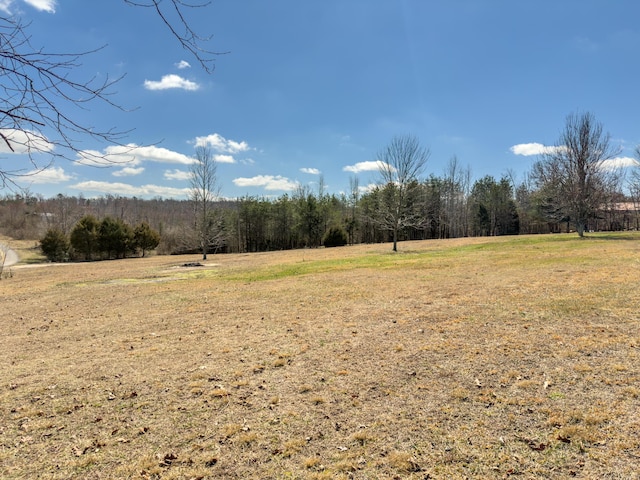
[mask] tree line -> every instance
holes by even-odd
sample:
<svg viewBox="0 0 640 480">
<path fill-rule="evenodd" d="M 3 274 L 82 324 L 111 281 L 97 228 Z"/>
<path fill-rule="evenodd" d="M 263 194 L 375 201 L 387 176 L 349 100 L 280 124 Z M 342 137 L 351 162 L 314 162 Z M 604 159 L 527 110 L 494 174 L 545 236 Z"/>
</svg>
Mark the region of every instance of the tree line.
<svg viewBox="0 0 640 480">
<path fill-rule="evenodd" d="M 590 230 L 640 229 L 640 175 L 637 168 L 623 184 L 622 172 L 611 161 L 617 153 L 592 114 L 570 114 L 558 144 L 540 157 L 524 180 L 518 182 L 509 174 L 497 179 L 489 175 L 473 180 L 470 169 L 453 156 L 442 175 L 421 176 L 430 153 L 412 136 L 395 137 L 379 154 L 380 180 L 373 188 L 362 190 L 356 177 L 350 179 L 348 192 L 327 194 L 321 181 L 317 191 L 303 185 L 293 193 L 274 198 L 247 196 L 232 200 L 220 200 L 212 153 L 205 149 L 199 151 L 192 172 L 192 194 L 189 200 L 157 199 L 147 200 L 109 195 L 93 199 L 61 195 L 47 199 L 24 193 L 9 195 L 0 200 L 0 225 L 3 233 L 16 237 L 45 239 L 51 232 L 69 239 L 71 258 L 92 259 L 123 257 L 155 248 L 161 254 L 235 252 L 251 252 L 392 241 L 395 249 L 398 241 L 574 231 L 581 235 Z M 141 225 L 158 235 L 156 247 L 142 246 L 136 238 L 136 231 Z M 79 236 L 78 230 L 97 232 L 98 238 L 90 248 L 73 239 Z"/>
</svg>

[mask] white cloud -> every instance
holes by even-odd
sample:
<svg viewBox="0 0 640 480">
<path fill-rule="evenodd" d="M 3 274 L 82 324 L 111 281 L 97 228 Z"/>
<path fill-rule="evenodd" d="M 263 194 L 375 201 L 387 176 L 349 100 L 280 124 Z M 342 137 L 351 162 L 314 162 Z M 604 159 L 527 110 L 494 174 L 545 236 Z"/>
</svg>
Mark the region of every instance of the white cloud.
<svg viewBox="0 0 640 480">
<path fill-rule="evenodd" d="M 43 152 L 49 152 L 54 149 L 54 145 L 48 141 L 46 137 L 39 133 L 27 130 L 5 129 L 0 129 L 0 153 L 4 154 L 9 153 L 21 154 Z M 6 144 L 8 140 L 9 145 Z"/>
<path fill-rule="evenodd" d="M 234 164 L 237 163 L 232 155 L 216 154 L 218 155 L 214 155 L 214 160 L 219 163 L 223 163 Z"/>
<path fill-rule="evenodd" d="M 24 0 L 25 3 L 41 11 L 45 11 L 49 13 L 55 13 L 56 1 L 54 0 Z M 8 14 L 13 14 L 15 10 L 19 10 L 13 8 L 14 4 L 14 0 L 0 0 L 0 10 Z"/>
<path fill-rule="evenodd" d="M 163 175 L 165 179 L 170 180 L 177 180 L 179 181 L 190 180 L 191 176 L 191 172 L 175 169 L 173 170 L 165 170 Z"/>
<path fill-rule="evenodd" d="M 90 192 L 105 193 L 143 197 L 167 197 L 171 198 L 180 197 L 188 197 L 190 192 L 190 188 L 181 188 L 183 189 L 162 186 L 158 185 L 148 185 L 136 186 L 124 183 L 95 181 L 86 181 L 70 186 L 70 188 L 84 192 Z"/>
<path fill-rule="evenodd" d="M 62 167 L 50 167 L 40 170 L 33 170 L 24 174 L 20 175 L 21 179 L 26 180 L 34 184 L 55 184 L 71 180 L 74 177 L 65 173 Z"/>
<path fill-rule="evenodd" d="M 384 163 L 378 160 L 379 161 L 369 161 L 359 162 L 354 165 L 346 166 L 342 170 L 346 172 L 359 173 L 365 171 L 380 171 L 385 165 Z"/>
<path fill-rule="evenodd" d="M 179 69 L 183 69 L 190 68 L 191 66 L 187 61 L 183 60 L 182 60 L 174 65 Z"/>
<path fill-rule="evenodd" d="M 515 154 L 524 156 L 545 155 L 551 154 L 565 150 L 566 146 L 548 146 L 538 143 L 528 143 L 524 144 L 520 144 L 510 147 L 510 151 Z M 630 157 L 618 157 L 602 161 L 601 166 L 604 170 L 611 170 L 620 168 L 640 166 L 640 162 Z"/>
<path fill-rule="evenodd" d="M 378 186 L 377 184 L 373 183 L 372 183 L 365 186 L 358 186 L 358 191 L 362 194 L 366 194 L 371 192 L 375 190 Z"/>
<path fill-rule="evenodd" d="M 113 173 L 112 175 L 117 177 L 134 176 L 138 175 L 144 172 L 145 168 L 143 167 L 136 168 L 134 167 L 125 167 Z"/>
<path fill-rule="evenodd" d="M 541 155 L 546 154 L 551 154 L 564 148 L 565 147 L 559 146 L 546 146 L 542 144 L 538 143 L 527 143 L 525 144 L 518 144 L 510 147 L 510 151 L 516 155 L 529 156 Z"/>
<path fill-rule="evenodd" d="M 144 87 L 149 90 L 183 89 L 189 91 L 195 91 L 199 89 L 201 85 L 174 74 L 169 74 L 162 77 L 160 81 L 145 80 Z"/>
<path fill-rule="evenodd" d="M 128 145 L 111 146 L 107 147 L 103 152 L 92 150 L 86 150 L 78 153 L 76 163 L 82 165 L 99 166 L 103 167 L 125 165 L 132 167 L 138 165 L 144 161 L 163 163 L 173 163 L 187 165 L 196 163 L 195 159 L 186 155 L 164 148 L 155 146 L 139 146 L 135 144 L 126 144 Z"/>
<path fill-rule="evenodd" d="M 54 0 L 23 0 L 28 4 L 34 8 L 41 11 L 45 11 L 49 13 L 55 13 L 56 1 Z"/>
<path fill-rule="evenodd" d="M 321 171 L 319 169 L 315 168 L 308 168 L 304 167 L 299 170 L 303 173 L 314 175 L 320 175 L 321 173 Z"/>
<path fill-rule="evenodd" d="M 605 170 L 615 170 L 619 168 L 634 167 L 640 167 L 640 162 L 630 157 L 618 157 L 612 159 L 606 160 L 602 162 L 601 167 Z"/>
<path fill-rule="evenodd" d="M 267 190 L 278 190 L 289 191 L 294 190 L 300 186 L 297 182 L 281 176 L 263 175 L 260 175 L 249 178 L 237 178 L 232 181 L 236 186 L 243 187 L 263 187 Z"/>
<path fill-rule="evenodd" d="M 227 139 L 216 133 L 201 137 L 196 137 L 195 142 L 195 147 L 204 147 L 208 146 L 220 153 L 235 154 L 250 150 L 249 146 L 245 141 L 239 142 Z"/>
</svg>

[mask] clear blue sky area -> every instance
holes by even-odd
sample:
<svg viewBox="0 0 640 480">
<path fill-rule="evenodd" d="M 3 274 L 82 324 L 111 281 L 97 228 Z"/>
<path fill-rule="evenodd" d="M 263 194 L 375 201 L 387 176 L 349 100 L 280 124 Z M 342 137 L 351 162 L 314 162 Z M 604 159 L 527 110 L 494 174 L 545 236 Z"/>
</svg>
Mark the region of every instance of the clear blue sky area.
<svg viewBox="0 0 640 480">
<path fill-rule="evenodd" d="M 186 12 L 195 30 L 213 36 L 206 46 L 219 52 L 214 73 L 209 76 L 175 40 L 150 9 L 133 8 L 121 0 L 0 0 L 0 10 L 29 22 L 33 45 L 49 51 L 74 52 L 104 48 L 84 58 L 74 77 L 83 79 L 125 76 L 114 89 L 114 100 L 131 111 L 123 111 L 97 103 L 84 110 L 71 110 L 81 121 L 99 128 L 133 129 L 125 141 L 140 147 L 111 168 L 96 168 L 79 161 L 57 159 L 50 169 L 19 181 L 34 193 L 50 196 L 60 193 L 89 197 L 110 194 L 143 197 L 186 198 L 189 187 L 188 172 L 197 145 L 209 145 L 216 155 L 222 196 L 230 198 L 245 196 L 278 196 L 306 185 L 315 192 L 321 177 L 329 194 L 348 191 L 350 177 L 357 177 L 362 188 L 376 180 L 376 154 L 396 135 L 414 135 L 432 152 L 425 174 L 441 175 L 452 156 L 471 169 L 474 179 L 488 174 L 498 178 L 510 171 L 521 181 L 544 147 L 556 145 L 569 113 L 592 112 L 620 149 L 619 164 L 633 165 L 633 150 L 640 141 L 639 53 L 640 49 L 640 3 L 636 0 L 272 0 L 214 0 L 208 7 Z M 1 151 L 0 163 L 15 166 L 26 157 Z M 105 153 L 104 146 L 85 138 L 81 148 Z"/>
</svg>

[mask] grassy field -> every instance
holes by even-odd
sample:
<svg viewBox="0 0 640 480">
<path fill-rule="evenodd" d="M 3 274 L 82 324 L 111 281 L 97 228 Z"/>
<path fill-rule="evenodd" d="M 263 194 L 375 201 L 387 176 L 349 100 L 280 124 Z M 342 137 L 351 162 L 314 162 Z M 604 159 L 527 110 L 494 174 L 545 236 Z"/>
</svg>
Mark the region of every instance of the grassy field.
<svg viewBox="0 0 640 480">
<path fill-rule="evenodd" d="M 570 234 L 400 243 L 397 255 L 388 244 L 243 255 L 212 256 L 202 267 L 183 267 L 199 257 L 156 257 L 95 263 L 39 266 L 35 256 L 11 269 L 13 276 L 0 281 L 2 347 L 0 351 L 0 477 L 4 479 L 121 479 L 295 479 L 599 478 L 640 479 L 640 234 L 592 235 L 582 240 Z"/>
</svg>

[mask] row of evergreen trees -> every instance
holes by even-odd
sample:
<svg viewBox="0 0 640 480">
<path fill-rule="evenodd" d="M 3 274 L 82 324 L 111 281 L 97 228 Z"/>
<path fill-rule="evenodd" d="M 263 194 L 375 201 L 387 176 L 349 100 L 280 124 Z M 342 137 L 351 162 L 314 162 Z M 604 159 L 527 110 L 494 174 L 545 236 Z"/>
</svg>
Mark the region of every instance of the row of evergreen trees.
<svg viewBox="0 0 640 480">
<path fill-rule="evenodd" d="M 128 224 L 121 219 L 108 216 L 99 221 L 93 215 L 85 215 L 76 224 L 68 236 L 58 227 L 49 228 L 44 236 L 40 241 L 42 251 L 50 261 L 83 260 L 100 260 L 118 258 L 134 255 L 140 255 L 144 256 L 147 251 L 155 249 L 160 241 L 160 234 L 149 226 L 145 221 L 133 227 Z"/>
</svg>

